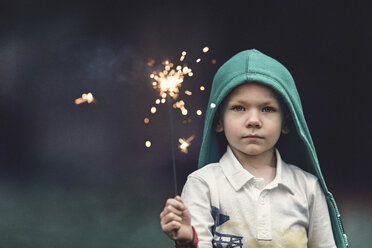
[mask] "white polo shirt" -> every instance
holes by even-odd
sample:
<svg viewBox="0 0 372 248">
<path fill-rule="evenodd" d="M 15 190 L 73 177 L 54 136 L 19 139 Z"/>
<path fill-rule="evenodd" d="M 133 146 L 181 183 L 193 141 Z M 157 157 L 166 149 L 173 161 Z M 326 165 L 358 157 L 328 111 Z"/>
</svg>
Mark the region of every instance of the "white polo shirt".
<svg viewBox="0 0 372 248">
<path fill-rule="evenodd" d="M 216 247 L 241 247 L 248 248 L 255 247 L 298 248 L 302 247 L 323 248 L 336 247 L 333 236 L 326 200 L 316 177 L 293 165 L 283 162 L 277 149 L 276 152 L 277 159 L 276 172 L 276 178 L 265 187 L 263 178 L 257 178 L 245 170 L 228 147 L 226 152 L 218 163 L 209 164 L 189 175 L 182 193 L 182 198 L 191 213 L 192 224 L 195 228 L 199 238 L 199 248 Z"/>
</svg>

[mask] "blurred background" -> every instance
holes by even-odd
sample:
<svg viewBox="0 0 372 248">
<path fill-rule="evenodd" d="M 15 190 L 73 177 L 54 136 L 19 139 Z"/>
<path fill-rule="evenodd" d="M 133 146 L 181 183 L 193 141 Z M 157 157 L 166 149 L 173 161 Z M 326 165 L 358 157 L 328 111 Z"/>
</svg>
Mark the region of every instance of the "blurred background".
<svg viewBox="0 0 372 248">
<path fill-rule="evenodd" d="M 370 144 L 371 22 L 371 4 L 362 5 L 351 1 L 245 1 L 241 4 L 234 1 L 218 3 L 214 1 L 185 2 L 167 1 L 0 1 L 0 247 L 134 247 L 172 247 L 172 243 L 160 230 L 159 215 L 167 198 L 175 196 L 174 186 L 167 104 L 155 104 L 158 94 L 152 87 L 149 75 L 161 67 L 161 62 L 168 59 L 177 63 L 182 51 L 187 51 L 185 63 L 192 68 L 194 75 L 186 78 L 181 89 L 180 99 L 184 99 L 189 113 L 186 117 L 177 108 L 173 112 L 175 146 L 180 138 L 187 138 L 195 135 L 186 155 L 176 147 L 177 183 L 180 192 L 188 174 L 196 169 L 202 133 L 203 121 L 213 75 L 224 62 L 239 51 L 254 48 L 275 58 L 288 68 L 297 83 L 307 120 L 318 154 L 323 174 L 329 189 L 335 196 L 349 239 L 350 247 L 365 247 L 372 242 L 371 222 L 372 216 Z M 74 100 L 90 91 L 97 102 L 76 105 Z M 155 105 L 158 111 L 154 115 L 149 111 Z M 208 53 L 201 52 L 205 46 L 210 47 Z M 184 89 L 193 92 L 191 96 L 184 94 Z M 145 141 L 151 141 L 151 147 L 145 147 Z M 147 124 L 143 123 L 146 116 L 151 121 Z M 197 115 L 195 110 L 201 110 L 203 114 Z M 198 90 L 203 84 L 205 91 Z M 201 57 L 200 64 L 194 61 Z"/>
</svg>

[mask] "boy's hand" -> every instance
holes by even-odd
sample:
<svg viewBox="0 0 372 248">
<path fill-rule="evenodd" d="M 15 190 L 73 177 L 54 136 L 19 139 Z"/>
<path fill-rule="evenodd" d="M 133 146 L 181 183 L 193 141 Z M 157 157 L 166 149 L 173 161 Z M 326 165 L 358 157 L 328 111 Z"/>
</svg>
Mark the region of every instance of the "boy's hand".
<svg viewBox="0 0 372 248">
<path fill-rule="evenodd" d="M 175 196 L 177 197 L 168 199 L 164 208 L 160 215 L 161 222 L 160 223 L 163 231 L 173 240 L 177 241 L 177 243 L 181 244 L 190 242 L 193 238 L 193 233 L 191 225 L 191 219 L 190 214 L 188 210 L 185 205 L 184 205 L 180 196 Z"/>
</svg>

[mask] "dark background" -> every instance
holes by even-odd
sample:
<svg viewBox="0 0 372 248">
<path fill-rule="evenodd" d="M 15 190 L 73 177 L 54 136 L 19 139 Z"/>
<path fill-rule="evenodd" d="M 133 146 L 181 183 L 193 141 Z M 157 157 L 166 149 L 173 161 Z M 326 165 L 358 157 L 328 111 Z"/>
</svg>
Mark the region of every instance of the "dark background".
<svg viewBox="0 0 372 248">
<path fill-rule="evenodd" d="M 187 118 L 174 111 L 175 144 L 178 137 L 195 136 L 187 155 L 176 150 L 177 175 L 179 192 L 189 173 L 196 169 L 204 116 L 194 115 L 196 109 L 205 110 L 214 73 L 222 63 L 238 52 L 246 49 L 255 48 L 279 60 L 291 71 L 300 93 L 306 118 L 317 150 L 324 177 L 339 206 L 351 247 L 363 247 L 372 242 L 369 223 L 372 219 L 370 144 L 371 54 L 371 4 L 359 4 L 352 1 L 264 1 L 226 2 L 127 1 L 0 1 L 0 247 L 172 247 L 172 244 L 160 230 L 159 214 L 166 199 L 174 196 L 167 105 L 159 105 L 155 116 L 149 113 L 158 95 L 152 88 L 149 74 L 167 58 L 176 62 L 183 50 L 189 52 L 186 58 L 195 75 L 185 80 L 182 90 L 189 89 L 194 92 L 192 96 L 181 95 L 190 111 Z M 93 104 L 75 105 L 73 100 L 88 92 L 92 92 L 99 102 Z M 204 55 L 200 49 L 207 45 L 211 50 Z M 153 58 L 157 64 L 152 68 L 146 65 Z M 145 140 L 151 140 L 152 146 L 148 149 L 144 145 Z M 142 123 L 145 116 L 150 118 L 149 126 Z M 207 87 L 205 93 L 197 90 L 200 85 Z M 190 118 L 192 122 L 186 125 L 181 122 Z M 203 62 L 196 64 L 195 59 L 201 57 Z"/>
</svg>

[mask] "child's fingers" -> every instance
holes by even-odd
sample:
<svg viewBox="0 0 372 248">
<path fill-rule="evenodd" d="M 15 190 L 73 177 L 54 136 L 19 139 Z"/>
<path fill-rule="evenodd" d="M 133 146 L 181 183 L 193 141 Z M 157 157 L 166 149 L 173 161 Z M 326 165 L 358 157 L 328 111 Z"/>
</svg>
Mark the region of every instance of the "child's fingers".
<svg viewBox="0 0 372 248">
<path fill-rule="evenodd" d="M 163 231 L 169 235 L 171 235 L 181 227 L 181 223 L 177 221 L 172 221 L 166 224 L 162 224 L 161 226 Z"/>
<path fill-rule="evenodd" d="M 174 197 L 176 198 L 171 198 L 167 200 L 166 205 L 171 205 L 176 208 L 182 211 L 186 208 L 185 207 L 183 203 L 181 198 L 178 196 Z"/>
<path fill-rule="evenodd" d="M 169 213 L 166 215 L 162 217 L 164 218 L 161 218 L 161 224 L 167 224 L 172 221 L 177 221 L 181 223 L 182 221 L 182 217 L 177 215 L 173 213 Z"/>
<path fill-rule="evenodd" d="M 176 207 L 182 210 L 185 208 L 185 205 L 184 205 L 182 200 L 180 196 L 176 196 L 175 198 L 170 198 L 167 200 L 167 204 L 168 203 L 175 206 Z"/>
<path fill-rule="evenodd" d="M 177 195 L 174 199 L 181 203 L 182 203 L 182 206 L 184 204 L 181 197 Z"/>
<path fill-rule="evenodd" d="M 161 218 L 160 224 L 162 225 L 167 224 L 172 221 L 177 221 L 182 222 L 182 212 L 176 209 L 171 206 L 167 206 L 164 211 L 160 214 L 160 220 Z"/>
<path fill-rule="evenodd" d="M 176 208 L 171 205 L 167 205 L 166 207 L 165 205 L 163 212 L 162 212 L 160 217 L 167 215 L 169 213 L 173 213 L 180 216 L 182 215 L 182 211 Z"/>
</svg>

